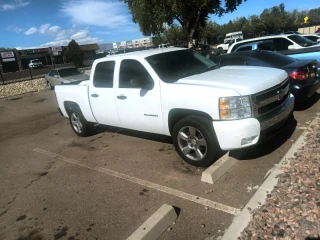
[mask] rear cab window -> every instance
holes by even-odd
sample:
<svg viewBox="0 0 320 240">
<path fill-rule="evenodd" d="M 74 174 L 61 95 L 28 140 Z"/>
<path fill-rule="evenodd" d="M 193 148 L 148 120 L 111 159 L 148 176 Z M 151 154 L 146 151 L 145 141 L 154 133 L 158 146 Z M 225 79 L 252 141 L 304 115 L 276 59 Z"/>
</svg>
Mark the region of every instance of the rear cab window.
<svg viewBox="0 0 320 240">
<path fill-rule="evenodd" d="M 114 79 L 115 61 L 107 61 L 103 62 L 100 62 L 96 65 L 93 78 L 93 83 L 94 87 L 99 88 L 113 88 Z"/>
</svg>

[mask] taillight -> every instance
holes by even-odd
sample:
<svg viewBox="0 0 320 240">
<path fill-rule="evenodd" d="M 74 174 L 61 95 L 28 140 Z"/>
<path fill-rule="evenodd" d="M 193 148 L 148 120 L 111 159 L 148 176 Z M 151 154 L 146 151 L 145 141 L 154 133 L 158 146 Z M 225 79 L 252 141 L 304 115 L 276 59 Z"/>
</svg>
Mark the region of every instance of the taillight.
<svg viewBox="0 0 320 240">
<path fill-rule="evenodd" d="M 296 80 L 307 80 L 309 77 L 308 71 L 306 70 L 298 70 L 300 71 L 295 71 L 289 74 L 290 77 Z"/>
</svg>

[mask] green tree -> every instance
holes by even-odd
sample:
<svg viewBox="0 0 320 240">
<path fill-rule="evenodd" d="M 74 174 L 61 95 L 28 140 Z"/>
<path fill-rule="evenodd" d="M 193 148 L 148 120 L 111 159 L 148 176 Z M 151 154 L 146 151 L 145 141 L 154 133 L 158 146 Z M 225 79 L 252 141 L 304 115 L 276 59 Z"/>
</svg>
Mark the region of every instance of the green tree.
<svg viewBox="0 0 320 240">
<path fill-rule="evenodd" d="M 132 16 L 133 22 L 138 23 L 141 31 L 145 35 L 158 35 L 164 31 L 165 24 L 172 25 L 175 20 L 180 23 L 187 37 L 190 46 L 191 46 L 194 34 L 202 27 L 204 27 L 207 19 L 210 14 L 221 16 L 226 13 L 234 11 L 240 4 L 247 0 L 226 0 L 224 1 L 218 0 L 144 0 L 122 0 L 127 4 Z"/>
<path fill-rule="evenodd" d="M 67 61 L 72 62 L 77 68 L 82 66 L 83 59 L 83 55 L 81 50 L 78 44 L 75 40 L 71 40 L 69 44 L 68 45 L 67 49 L 66 54 Z"/>
</svg>

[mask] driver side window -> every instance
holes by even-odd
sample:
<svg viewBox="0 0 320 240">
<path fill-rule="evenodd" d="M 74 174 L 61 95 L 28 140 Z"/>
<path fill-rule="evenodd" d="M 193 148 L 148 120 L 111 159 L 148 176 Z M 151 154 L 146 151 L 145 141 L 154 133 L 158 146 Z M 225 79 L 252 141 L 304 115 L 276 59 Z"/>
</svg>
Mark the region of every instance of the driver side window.
<svg viewBox="0 0 320 240">
<path fill-rule="evenodd" d="M 49 76 L 53 77 L 57 75 L 58 75 L 56 70 L 52 70 L 49 75 Z"/>
<path fill-rule="evenodd" d="M 151 76 L 145 68 L 139 61 L 130 59 L 127 59 L 122 61 L 120 66 L 119 81 L 119 88 L 138 88 L 131 85 L 131 80 L 139 78 L 145 79 L 152 80 Z"/>
</svg>

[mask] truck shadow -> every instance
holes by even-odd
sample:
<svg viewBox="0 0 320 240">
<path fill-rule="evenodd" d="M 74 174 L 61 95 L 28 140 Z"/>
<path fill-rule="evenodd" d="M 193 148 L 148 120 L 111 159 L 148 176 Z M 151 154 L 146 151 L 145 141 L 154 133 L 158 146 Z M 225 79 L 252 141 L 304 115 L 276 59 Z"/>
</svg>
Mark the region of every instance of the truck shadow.
<svg viewBox="0 0 320 240">
<path fill-rule="evenodd" d="M 319 100 L 320 98 L 320 94 L 317 92 L 314 94 L 308 99 L 307 100 L 300 103 L 296 103 L 295 106 L 295 111 L 303 111 L 308 109 L 315 105 Z"/>
<path fill-rule="evenodd" d="M 284 129 L 275 136 L 270 139 L 266 142 L 247 148 L 236 150 L 230 151 L 229 155 L 234 158 L 240 160 L 253 160 L 262 157 L 271 153 L 275 151 L 285 143 L 293 134 L 295 130 L 297 125 L 297 121 L 295 120 L 293 116 L 291 116 L 288 120 L 284 127 Z"/>
</svg>

